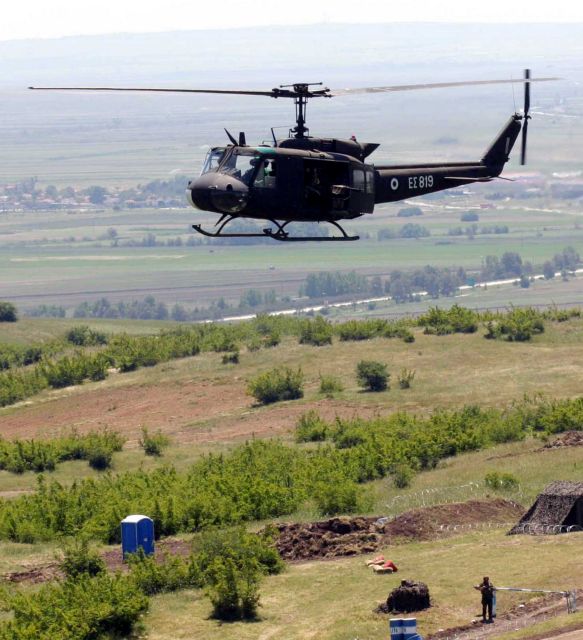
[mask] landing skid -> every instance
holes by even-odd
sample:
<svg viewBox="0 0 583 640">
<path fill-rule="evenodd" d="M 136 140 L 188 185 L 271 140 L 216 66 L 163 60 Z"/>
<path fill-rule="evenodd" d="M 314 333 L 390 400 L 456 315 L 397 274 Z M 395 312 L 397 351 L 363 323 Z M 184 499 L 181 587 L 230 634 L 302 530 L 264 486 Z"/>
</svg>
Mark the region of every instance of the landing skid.
<svg viewBox="0 0 583 640">
<path fill-rule="evenodd" d="M 227 224 L 237 218 L 237 216 L 229 217 L 226 220 L 224 216 L 219 219 L 215 226 L 219 226 L 216 232 L 212 232 L 204 230 L 201 225 L 192 225 L 193 229 L 204 236 L 214 238 L 249 238 L 253 237 L 270 238 L 278 241 L 291 242 L 309 241 L 318 242 L 337 242 L 354 241 L 359 239 L 358 235 L 349 236 L 343 228 L 335 221 L 325 221 L 338 229 L 342 234 L 342 236 L 325 237 L 315 236 L 292 236 L 284 229 L 291 221 L 281 224 L 274 220 L 268 219 L 276 228 L 275 230 L 271 228 L 265 228 L 259 233 L 234 233 L 222 232 Z"/>
</svg>

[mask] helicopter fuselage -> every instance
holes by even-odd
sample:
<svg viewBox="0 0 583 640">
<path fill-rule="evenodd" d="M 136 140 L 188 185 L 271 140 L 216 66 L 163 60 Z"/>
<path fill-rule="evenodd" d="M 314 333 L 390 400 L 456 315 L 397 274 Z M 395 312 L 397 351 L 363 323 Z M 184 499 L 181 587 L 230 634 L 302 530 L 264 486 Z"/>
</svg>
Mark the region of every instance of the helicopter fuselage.
<svg viewBox="0 0 583 640">
<path fill-rule="evenodd" d="M 188 183 L 187 198 L 194 207 L 233 218 L 255 218 L 264 220 L 328 222 L 350 219 L 372 213 L 377 204 L 403 200 L 479 181 L 489 181 L 500 174 L 521 128 L 521 116 L 512 116 L 481 160 L 476 162 L 438 163 L 380 166 L 367 163 L 366 157 L 380 145 L 373 143 L 359 143 L 353 140 L 317 139 L 307 137 L 300 139 L 291 138 L 273 146 L 230 145 L 209 150 L 201 176 Z"/>
</svg>

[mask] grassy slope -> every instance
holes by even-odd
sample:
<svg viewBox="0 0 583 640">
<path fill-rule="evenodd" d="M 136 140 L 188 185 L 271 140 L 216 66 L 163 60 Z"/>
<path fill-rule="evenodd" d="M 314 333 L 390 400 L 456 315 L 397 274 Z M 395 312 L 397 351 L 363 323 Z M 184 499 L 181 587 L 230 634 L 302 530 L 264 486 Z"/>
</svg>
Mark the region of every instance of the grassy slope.
<svg viewBox="0 0 583 640">
<path fill-rule="evenodd" d="M 336 402 L 354 405 L 354 411 L 429 410 L 435 407 L 455 407 L 467 402 L 490 405 L 502 405 L 526 392 L 546 391 L 550 396 L 574 396 L 580 392 L 583 321 L 559 324 L 549 324 L 547 332 L 528 345 L 485 341 L 480 335 L 436 337 L 416 333 L 416 343 L 408 345 L 396 340 L 378 340 L 361 343 L 338 343 L 321 349 L 298 345 L 291 337 L 274 350 L 243 355 L 241 366 L 218 366 L 219 354 L 204 354 L 68 391 L 60 401 L 45 396 L 32 402 L 48 417 L 50 407 L 93 389 L 123 386 L 130 395 L 132 387 L 175 385 L 191 380 L 219 385 L 243 385 L 248 377 L 277 363 L 303 367 L 308 381 L 306 399 L 286 406 L 306 408 L 317 398 L 318 372 L 339 374 L 347 388 Z M 397 582 L 397 576 L 375 577 L 363 567 L 362 558 L 292 566 L 284 575 L 267 579 L 262 590 L 262 619 L 259 623 L 222 625 L 208 619 L 209 603 L 199 592 L 184 592 L 155 598 L 145 624 L 150 638 L 309 638 L 386 638 L 387 621 L 370 613 L 374 603 L 383 599 Z M 385 550 L 403 568 L 399 577 L 427 580 L 437 606 L 420 617 L 422 633 L 464 622 L 478 610 L 475 593 L 468 587 L 486 571 L 499 584 L 567 588 L 577 583 L 575 558 L 581 547 L 581 535 L 540 538 L 507 538 L 498 531 L 466 534 L 449 541 L 403 545 Z M 523 484 L 523 493 L 516 496 L 527 504 L 541 487 L 552 479 L 580 479 L 583 468 L 583 452 L 579 449 L 539 452 L 540 442 L 531 440 L 443 461 L 436 470 L 418 475 L 410 489 L 398 493 L 387 479 L 371 485 L 375 513 L 394 512 L 419 505 L 418 491 L 438 487 L 455 487 L 482 480 L 486 472 L 493 470 L 513 472 Z M 354 383 L 354 365 L 360 358 L 375 357 L 387 361 L 393 374 L 403 365 L 418 370 L 412 390 L 393 389 L 384 394 L 362 394 Z M 204 449 L 195 442 L 172 446 L 162 461 L 145 460 L 140 450 L 132 448 L 116 455 L 115 470 L 173 462 L 183 468 Z M 4 572 L 51 560 L 55 548 L 49 545 L 28 546 L 0 544 L 0 566 Z M 70 322 L 33 320 L 0 327 L 0 338 L 22 341 L 58 335 Z M 226 419 L 268 419 L 272 411 L 281 410 L 282 406 L 249 409 L 249 404 L 229 416 L 221 416 L 191 427 L 220 431 Z M 61 465 L 53 476 L 64 482 L 93 473 L 83 461 Z M 1 473 L 0 480 L 2 491 L 30 487 L 35 483 L 34 473 L 17 476 Z M 426 502 L 463 499 L 484 493 L 452 488 L 431 495 Z M 121 322 L 114 327 L 139 330 L 146 325 L 153 330 L 156 324 Z M 25 406 L 4 410 L 7 419 L 28 410 Z M 516 602 L 516 597 L 505 596 L 504 607 Z M 301 518 L 315 517 L 309 509 L 297 515 Z M 392 497 L 403 495 L 396 507 Z M 226 441 L 211 446 L 230 446 Z"/>
<path fill-rule="evenodd" d="M 420 632 L 425 635 L 440 628 L 468 623 L 480 610 L 479 597 L 471 587 L 482 575 L 489 574 L 497 585 L 549 588 L 568 588 L 582 582 L 575 559 L 583 543 L 583 534 L 558 537 L 506 537 L 503 531 L 458 536 L 446 541 L 408 544 L 385 549 L 385 554 L 396 562 L 400 570 L 397 575 L 377 576 L 364 565 L 363 557 L 293 565 L 282 575 L 267 579 L 263 587 L 261 622 L 220 625 L 209 619 L 210 605 L 199 593 L 185 592 L 157 597 L 146 623 L 149 639 L 162 640 L 197 637 L 202 640 L 267 638 L 276 637 L 283 640 L 299 638 L 316 638 L 323 640 L 338 640 L 357 637 L 374 640 L 388 637 L 388 617 L 374 614 L 371 610 L 403 579 L 417 579 L 428 583 L 435 607 L 417 615 Z M 524 600 L 521 596 L 505 593 L 499 599 L 499 613 Z"/>
</svg>

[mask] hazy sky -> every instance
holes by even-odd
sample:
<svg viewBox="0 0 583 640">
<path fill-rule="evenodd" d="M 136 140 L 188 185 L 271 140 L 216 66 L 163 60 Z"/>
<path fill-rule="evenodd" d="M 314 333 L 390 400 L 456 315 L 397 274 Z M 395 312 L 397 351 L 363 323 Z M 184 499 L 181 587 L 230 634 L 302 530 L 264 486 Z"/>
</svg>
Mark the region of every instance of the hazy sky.
<svg viewBox="0 0 583 640">
<path fill-rule="evenodd" d="M 407 21 L 474 22 L 583 22 L 583 2 L 579 0 L 521 0 L 517 1 L 505 0 L 408 0 L 404 2 L 384 0 L 166 0 L 162 3 L 149 0 L 11 0 L 4 3 L 0 25 L 0 40 L 28 38 L 45 38 L 84 34 L 202 29 L 277 24 L 301 24 L 325 22 L 365 23 Z"/>
</svg>

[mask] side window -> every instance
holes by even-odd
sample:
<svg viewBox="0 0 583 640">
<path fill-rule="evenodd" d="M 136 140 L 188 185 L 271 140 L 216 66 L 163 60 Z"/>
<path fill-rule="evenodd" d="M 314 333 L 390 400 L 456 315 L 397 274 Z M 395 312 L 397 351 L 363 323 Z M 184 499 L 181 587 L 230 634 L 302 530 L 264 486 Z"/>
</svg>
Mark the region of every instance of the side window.
<svg viewBox="0 0 583 640">
<path fill-rule="evenodd" d="M 352 187 L 360 191 L 365 192 L 365 174 L 364 170 L 360 169 L 353 169 L 353 178 L 352 183 L 353 181 Z"/>
<path fill-rule="evenodd" d="M 259 188 L 274 189 L 276 186 L 276 160 L 265 160 L 260 167 L 255 179 L 253 186 Z"/>
</svg>

